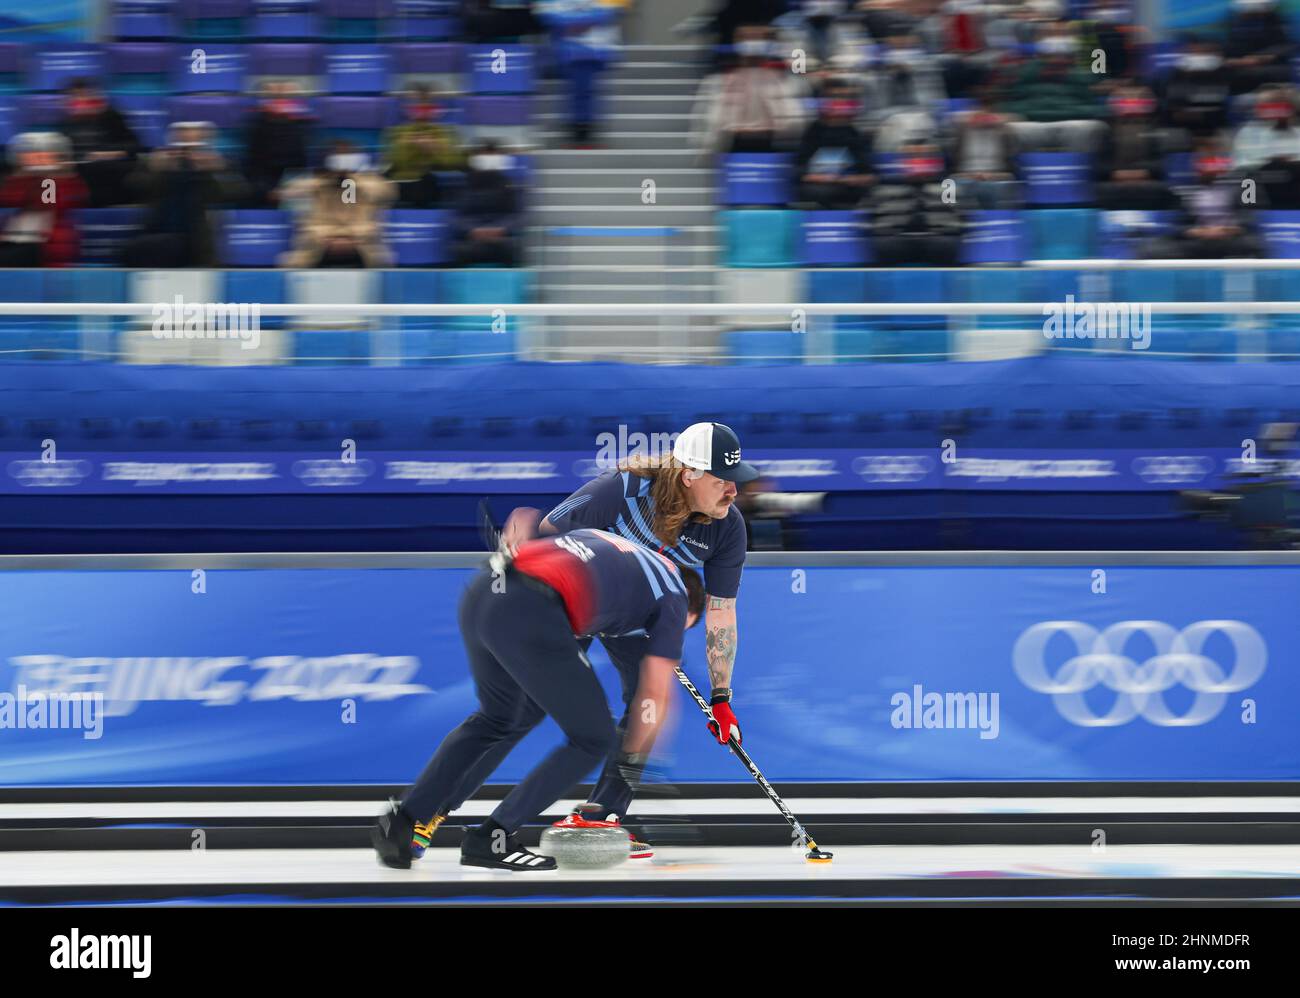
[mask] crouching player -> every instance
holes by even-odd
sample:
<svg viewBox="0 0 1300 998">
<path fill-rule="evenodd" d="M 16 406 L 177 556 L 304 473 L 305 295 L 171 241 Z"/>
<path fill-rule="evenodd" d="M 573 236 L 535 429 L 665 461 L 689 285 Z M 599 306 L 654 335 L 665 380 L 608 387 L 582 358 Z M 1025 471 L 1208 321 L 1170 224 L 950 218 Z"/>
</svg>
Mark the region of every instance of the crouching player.
<svg viewBox="0 0 1300 998">
<path fill-rule="evenodd" d="M 435 815 L 443 815 L 478 788 L 484 758 L 499 760 L 547 714 L 557 722 L 566 739 L 520 782 L 482 824 L 466 832 L 461 851 L 462 865 L 519 871 L 556 869 L 555 859 L 525 849 L 516 838 L 521 826 L 534 820 L 617 749 L 618 734 L 602 687 L 585 655 L 581 639 L 601 632 L 618 634 L 644 629 L 647 638 L 636 702 L 652 701 L 658 708 L 627 729 L 622 748 L 631 754 L 647 751 L 665 717 L 686 628 L 694 626 L 704 609 L 704 588 L 699 576 L 657 553 L 604 530 L 584 529 L 519 545 L 512 558 L 499 554 L 470 583 L 460 602 L 459 623 L 480 708 L 445 738 L 414 785 L 380 819 L 370 834 L 381 863 L 405 870 L 429 842 L 423 831 Z M 467 774 L 474 774 L 474 786 L 466 786 Z"/>
</svg>

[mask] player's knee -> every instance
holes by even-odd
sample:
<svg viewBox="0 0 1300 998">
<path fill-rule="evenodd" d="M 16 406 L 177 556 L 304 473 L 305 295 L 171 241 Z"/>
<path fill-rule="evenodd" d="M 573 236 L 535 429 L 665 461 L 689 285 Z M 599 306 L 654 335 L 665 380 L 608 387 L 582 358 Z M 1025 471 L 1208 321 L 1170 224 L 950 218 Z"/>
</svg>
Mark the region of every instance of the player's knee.
<svg viewBox="0 0 1300 998">
<path fill-rule="evenodd" d="M 606 716 L 602 724 L 584 726 L 581 730 L 568 733 L 571 744 L 597 760 L 606 758 L 613 750 L 618 740 L 616 729 L 611 719 Z"/>
</svg>

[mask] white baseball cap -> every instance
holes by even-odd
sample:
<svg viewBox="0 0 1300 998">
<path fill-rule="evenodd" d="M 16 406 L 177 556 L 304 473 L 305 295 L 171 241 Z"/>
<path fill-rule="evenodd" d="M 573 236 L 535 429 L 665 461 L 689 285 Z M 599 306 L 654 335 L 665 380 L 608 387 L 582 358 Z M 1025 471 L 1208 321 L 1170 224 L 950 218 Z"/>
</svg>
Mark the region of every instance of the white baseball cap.
<svg viewBox="0 0 1300 998">
<path fill-rule="evenodd" d="M 678 435 L 673 447 L 673 457 L 688 467 L 707 472 L 721 479 L 738 483 L 745 483 L 759 477 L 759 472 L 753 465 L 741 460 L 741 450 L 738 438 L 732 429 L 723 424 L 712 422 L 700 422 L 688 427 Z"/>
</svg>

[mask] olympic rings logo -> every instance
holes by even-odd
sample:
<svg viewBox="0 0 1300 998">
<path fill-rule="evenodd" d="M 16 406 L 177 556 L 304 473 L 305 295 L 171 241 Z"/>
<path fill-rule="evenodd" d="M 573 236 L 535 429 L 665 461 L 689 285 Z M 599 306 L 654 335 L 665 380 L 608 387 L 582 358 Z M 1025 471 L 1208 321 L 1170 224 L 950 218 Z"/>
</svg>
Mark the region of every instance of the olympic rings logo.
<svg viewBox="0 0 1300 998">
<path fill-rule="evenodd" d="M 1230 620 L 1211 620 L 1194 623 L 1180 631 L 1160 621 L 1125 621 L 1100 630 L 1079 621 L 1048 621 L 1029 627 L 1015 642 L 1012 663 L 1017 676 L 1029 688 L 1052 696 L 1058 712 L 1072 723 L 1086 727 L 1109 727 L 1125 724 L 1139 716 L 1156 725 L 1173 727 L 1202 725 L 1217 716 L 1225 706 L 1226 694 L 1246 690 L 1262 676 L 1267 662 L 1267 646 L 1257 631 L 1245 622 Z M 1060 632 L 1072 639 L 1078 653 L 1064 662 L 1054 676 L 1048 674 L 1044 654 L 1049 641 Z M 1223 633 L 1234 649 L 1230 673 L 1202 652 L 1208 638 Z M 1118 695 L 1109 712 L 1097 717 L 1083 695 L 1100 683 Z M 1172 713 L 1162 694 L 1179 684 L 1197 694 L 1186 715 Z M 1140 663 L 1125 654 L 1126 644 L 1135 633 L 1147 636 L 1157 653 Z"/>
<path fill-rule="evenodd" d="M 1134 471 L 1146 482 L 1154 484 L 1189 484 L 1201 481 L 1214 469 L 1214 462 L 1208 457 L 1193 455 L 1156 455 L 1136 458 L 1133 462 Z"/>
</svg>

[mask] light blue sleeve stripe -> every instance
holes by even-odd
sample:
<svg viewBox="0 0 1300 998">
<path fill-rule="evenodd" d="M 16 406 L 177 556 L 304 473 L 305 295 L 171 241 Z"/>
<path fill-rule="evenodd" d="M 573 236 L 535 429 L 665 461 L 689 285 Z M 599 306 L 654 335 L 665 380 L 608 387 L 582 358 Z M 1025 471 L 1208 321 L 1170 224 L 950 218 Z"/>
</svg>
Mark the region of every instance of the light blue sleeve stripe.
<svg viewBox="0 0 1300 998">
<path fill-rule="evenodd" d="M 562 516 L 582 505 L 590 501 L 592 497 L 590 494 L 573 495 L 562 502 L 552 510 L 548 517 Z"/>
<path fill-rule="evenodd" d="M 649 553 L 640 549 L 629 552 L 640 562 L 640 566 L 651 588 L 653 596 L 656 600 L 662 597 L 663 591 L 655 574 L 647 563 L 647 559 L 652 558 Z"/>
</svg>

